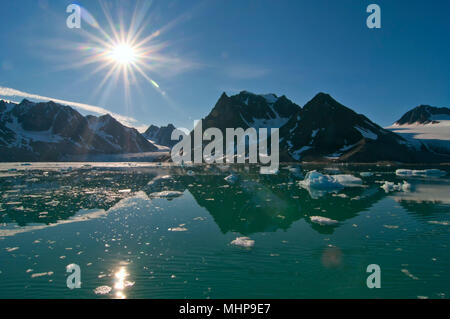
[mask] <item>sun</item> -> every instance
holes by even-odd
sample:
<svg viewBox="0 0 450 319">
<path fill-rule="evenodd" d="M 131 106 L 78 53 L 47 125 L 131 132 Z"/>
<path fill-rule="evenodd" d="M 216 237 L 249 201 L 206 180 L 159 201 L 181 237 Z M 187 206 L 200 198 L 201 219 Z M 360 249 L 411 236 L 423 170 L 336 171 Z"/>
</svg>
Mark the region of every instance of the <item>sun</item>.
<svg viewBox="0 0 450 319">
<path fill-rule="evenodd" d="M 114 62 L 121 65 L 128 66 L 128 65 L 136 62 L 138 57 L 136 49 L 132 46 L 128 44 L 124 43 L 119 43 L 112 47 L 112 48 L 109 53 L 109 58 Z"/>
</svg>

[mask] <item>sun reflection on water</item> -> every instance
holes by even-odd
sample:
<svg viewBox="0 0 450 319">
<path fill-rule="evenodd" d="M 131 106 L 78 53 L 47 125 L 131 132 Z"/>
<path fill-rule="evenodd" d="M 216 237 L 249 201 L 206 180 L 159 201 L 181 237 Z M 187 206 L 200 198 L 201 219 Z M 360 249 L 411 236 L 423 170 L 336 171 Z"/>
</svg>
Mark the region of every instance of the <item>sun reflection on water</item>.
<svg viewBox="0 0 450 319">
<path fill-rule="evenodd" d="M 125 293 L 126 288 L 134 285 L 134 282 L 131 282 L 126 280 L 129 276 L 130 275 L 128 272 L 126 267 L 123 266 L 122 265 L 114 275 L 114 287 L 115 297 L 119 299 L 126 299 L 127 297 Z"/>
</svg>

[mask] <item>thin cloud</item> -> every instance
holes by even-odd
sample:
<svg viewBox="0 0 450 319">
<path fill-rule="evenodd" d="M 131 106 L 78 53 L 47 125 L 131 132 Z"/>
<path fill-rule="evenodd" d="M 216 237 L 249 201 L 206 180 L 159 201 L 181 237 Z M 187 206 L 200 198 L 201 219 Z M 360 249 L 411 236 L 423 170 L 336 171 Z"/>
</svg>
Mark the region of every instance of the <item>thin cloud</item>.
<svg viewBox="0 0 450 319">
<path fill-rule="evenodd" d="M 52 101 L 61 104 L 70 106 L 81 110 L 93 113 L 100 115 L 109 114 L 119 121 L 125 125 L 129 126 L 133 126 L 133 123 L 137 123 L 138 121 L 131 117 L 126 116 L 111 112 L 104 108 L 97 106 L 81 103 L 75 102 L 54 98 L 29 93 L 10 88 L 0 86 L 0 96 L 14 97 L 18 97 L 35 100 L 42 101 Z"/>
</svg>

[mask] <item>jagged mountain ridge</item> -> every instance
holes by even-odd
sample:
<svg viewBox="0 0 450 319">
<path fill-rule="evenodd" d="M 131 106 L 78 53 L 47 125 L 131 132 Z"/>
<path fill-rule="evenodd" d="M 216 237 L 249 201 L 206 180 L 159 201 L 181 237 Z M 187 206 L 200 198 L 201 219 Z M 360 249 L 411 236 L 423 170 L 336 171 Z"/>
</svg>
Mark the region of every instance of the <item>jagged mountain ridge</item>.
<svg viewBox="0 0 450 319">
<path fill-rule="evenodd" d="M 170 148 L 174 146 L 177 142 L 172 140 L 171 137 L 173 131 L 177 129 L 175 127 L 173 124 L 169 124 L 166 126 L 160 127 L 153 125 L 150 126 L 143 134 L 144 137 L 148 139 L 152 142 L 158 145 L 165 146 Z"/>
<path fill-rule="evenodd" d="M 323 93 L 318 94 L 302 108 L 283 96 L 278 98 L 275 94 L 259 95 L 244 91 L 236 95 L 228 97 L 224 92 L 212 110 L 203 120 L 203 131 L 211 127 L 217 127 L 225 134 L 226 128 L 234 128 L 241 127 L 245 129 L 250 127 L 261 128 L 280 128 L 280 160 L 285 162 L 294 161 L 330 161 L 363 162 L 394 161 L 407 162 L 448 161 L 448 158 L 436 156 L 428 151 L 426 147 L 418 147 L 403 137 L 379 126 L 363 115 L 357 113 L 334 100 L 330 95 Z"/>
<path fill-rule="evenodd" d="M 25 99 L 19 104 L 0 101 L 0 161 L 53 161 L 68 160 L 71 156 L 90 155 L 150 152 L 158 150 L 155 146 L 141 135 L 136 129 L 124 126 L 108 114 L 98 117 L 90 115 L 85 117 L 72 108 L 52 102 L 35 103 Z"/>
<path fill-rule="evenodd" d="M 436 124 L 443 120 L 450 120 L 450 108 L 444 107 L 435 107 L 427 105 L 420 105 L 409 111 L 404 114 L 399 120 L 395 122 L 396 125 L 419 124 L 430 124 L 428 123 Z"/>
</svg>

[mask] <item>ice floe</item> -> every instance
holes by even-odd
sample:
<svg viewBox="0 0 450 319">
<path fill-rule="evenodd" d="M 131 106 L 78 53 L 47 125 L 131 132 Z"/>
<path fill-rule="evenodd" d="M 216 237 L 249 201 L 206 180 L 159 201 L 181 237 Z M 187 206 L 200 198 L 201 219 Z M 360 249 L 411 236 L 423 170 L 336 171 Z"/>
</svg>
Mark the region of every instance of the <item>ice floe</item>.
<svg viewBox="0 0 450 319">
<path fill-rule="evenodd" d="M 230 243 L 233 245 L 239 246 L 243 247 L 250 248 L 254 246 L 255 241 L 250 239 L 249 237 L 239 237 L 237 238 Z"/>
<path fill-rule="evenodd" d="M 360 176 L 365 177 L 369 177 L 373 176 L 373 173 L 371 172 L 362 172 L 361 171 Z"/>
<path fill-rule="evenodd" d="M 238 176 L 233 174 L 232 174 L 228 176 L 223 179 L 229 183 L 232 183 L 233 184 L 237 182 L 238 180 Z"/>
<path fill-rule="evenodd" d="M 402 274 L 403 273 L 409 277 L 414 280 L 419 280 L 419 278 L 410 273 L 407 269 L 401 269 Z"/>
<path fill-rule="evenodd" d="M 395 191 L 400 192 L 400 191 L 404 192 L 408 192 L 411 191 L 411 184 L 405 181 L 402 182 L 404 183 L 400 183 L 394 184 L 396 183 L 392 182 L 385 181 L 383 185 L 381 186 L 380 187 L 387 193 Z"/>
<path fill-rule="evenodd" d="M 112 288 L 109 286 L 100 286 L 94 289 L 94 293 L 98 295 L 102 295 L 109 294 L 111 292 Z"/>
<path fill-rule="evenodd" d="M 352 175 L 341 174 L 339 175 L 330 175 L 322 174 L 316 171 L 309 171 L 304 180 L 299 182 L 300 187 L 307 189 L 312 197 L 317 198 L 323 195 L 328 192 L 338 191 L 346 187 L 362 187 L 362 180 Z"/>
<path fill-rule="evenodd" d="M 150 194 L 150 197 L 155 198 L 172 198 L 179 197 L 183 195 L 183 192 L 175 191 L 161 191 L 163 192 L 158 192 Z"/>
<path fill-rule="evenodd" d="M 441 225 L 446 226 L 450 226 L 450 222 L 448 221 L 428 221 L 429 224 Z"/>
<path fill-rule="evenodd" d="M 326 217 L 318 216 L 311 216 L 310 218 L 311 222 L 324 226 L 325 225 L 334 225 L 340 222 L 337 221 Z"/>
<path fill-rule="evenodd" d="M 36 273 L 32 274 L 31 277 L 32 278 L 34 278 L 46 276 L 51 276 L 55 273 L 51 271 L 50 272 Z"/>
<path fill-rule="evenodd" d="M 403 176 L 408 177 L 406 176 L 411 176 L 428 177 L 426 176 L 433 177 L 438 177 L 447 175 L 448 174 L 444 171 L 437 169 L 427 169 L 421 170 L 401 169 L 397 169 L 395 173 L 396 173 L 397 176 Z"/>
<path fill-rule="evenodd" d="M 169 228 L 168 231 L 175 232 L 184 232 L 188 230 L 187 228 L 183 227 L 172 227 L 174 228 Z"/>
</svg>

